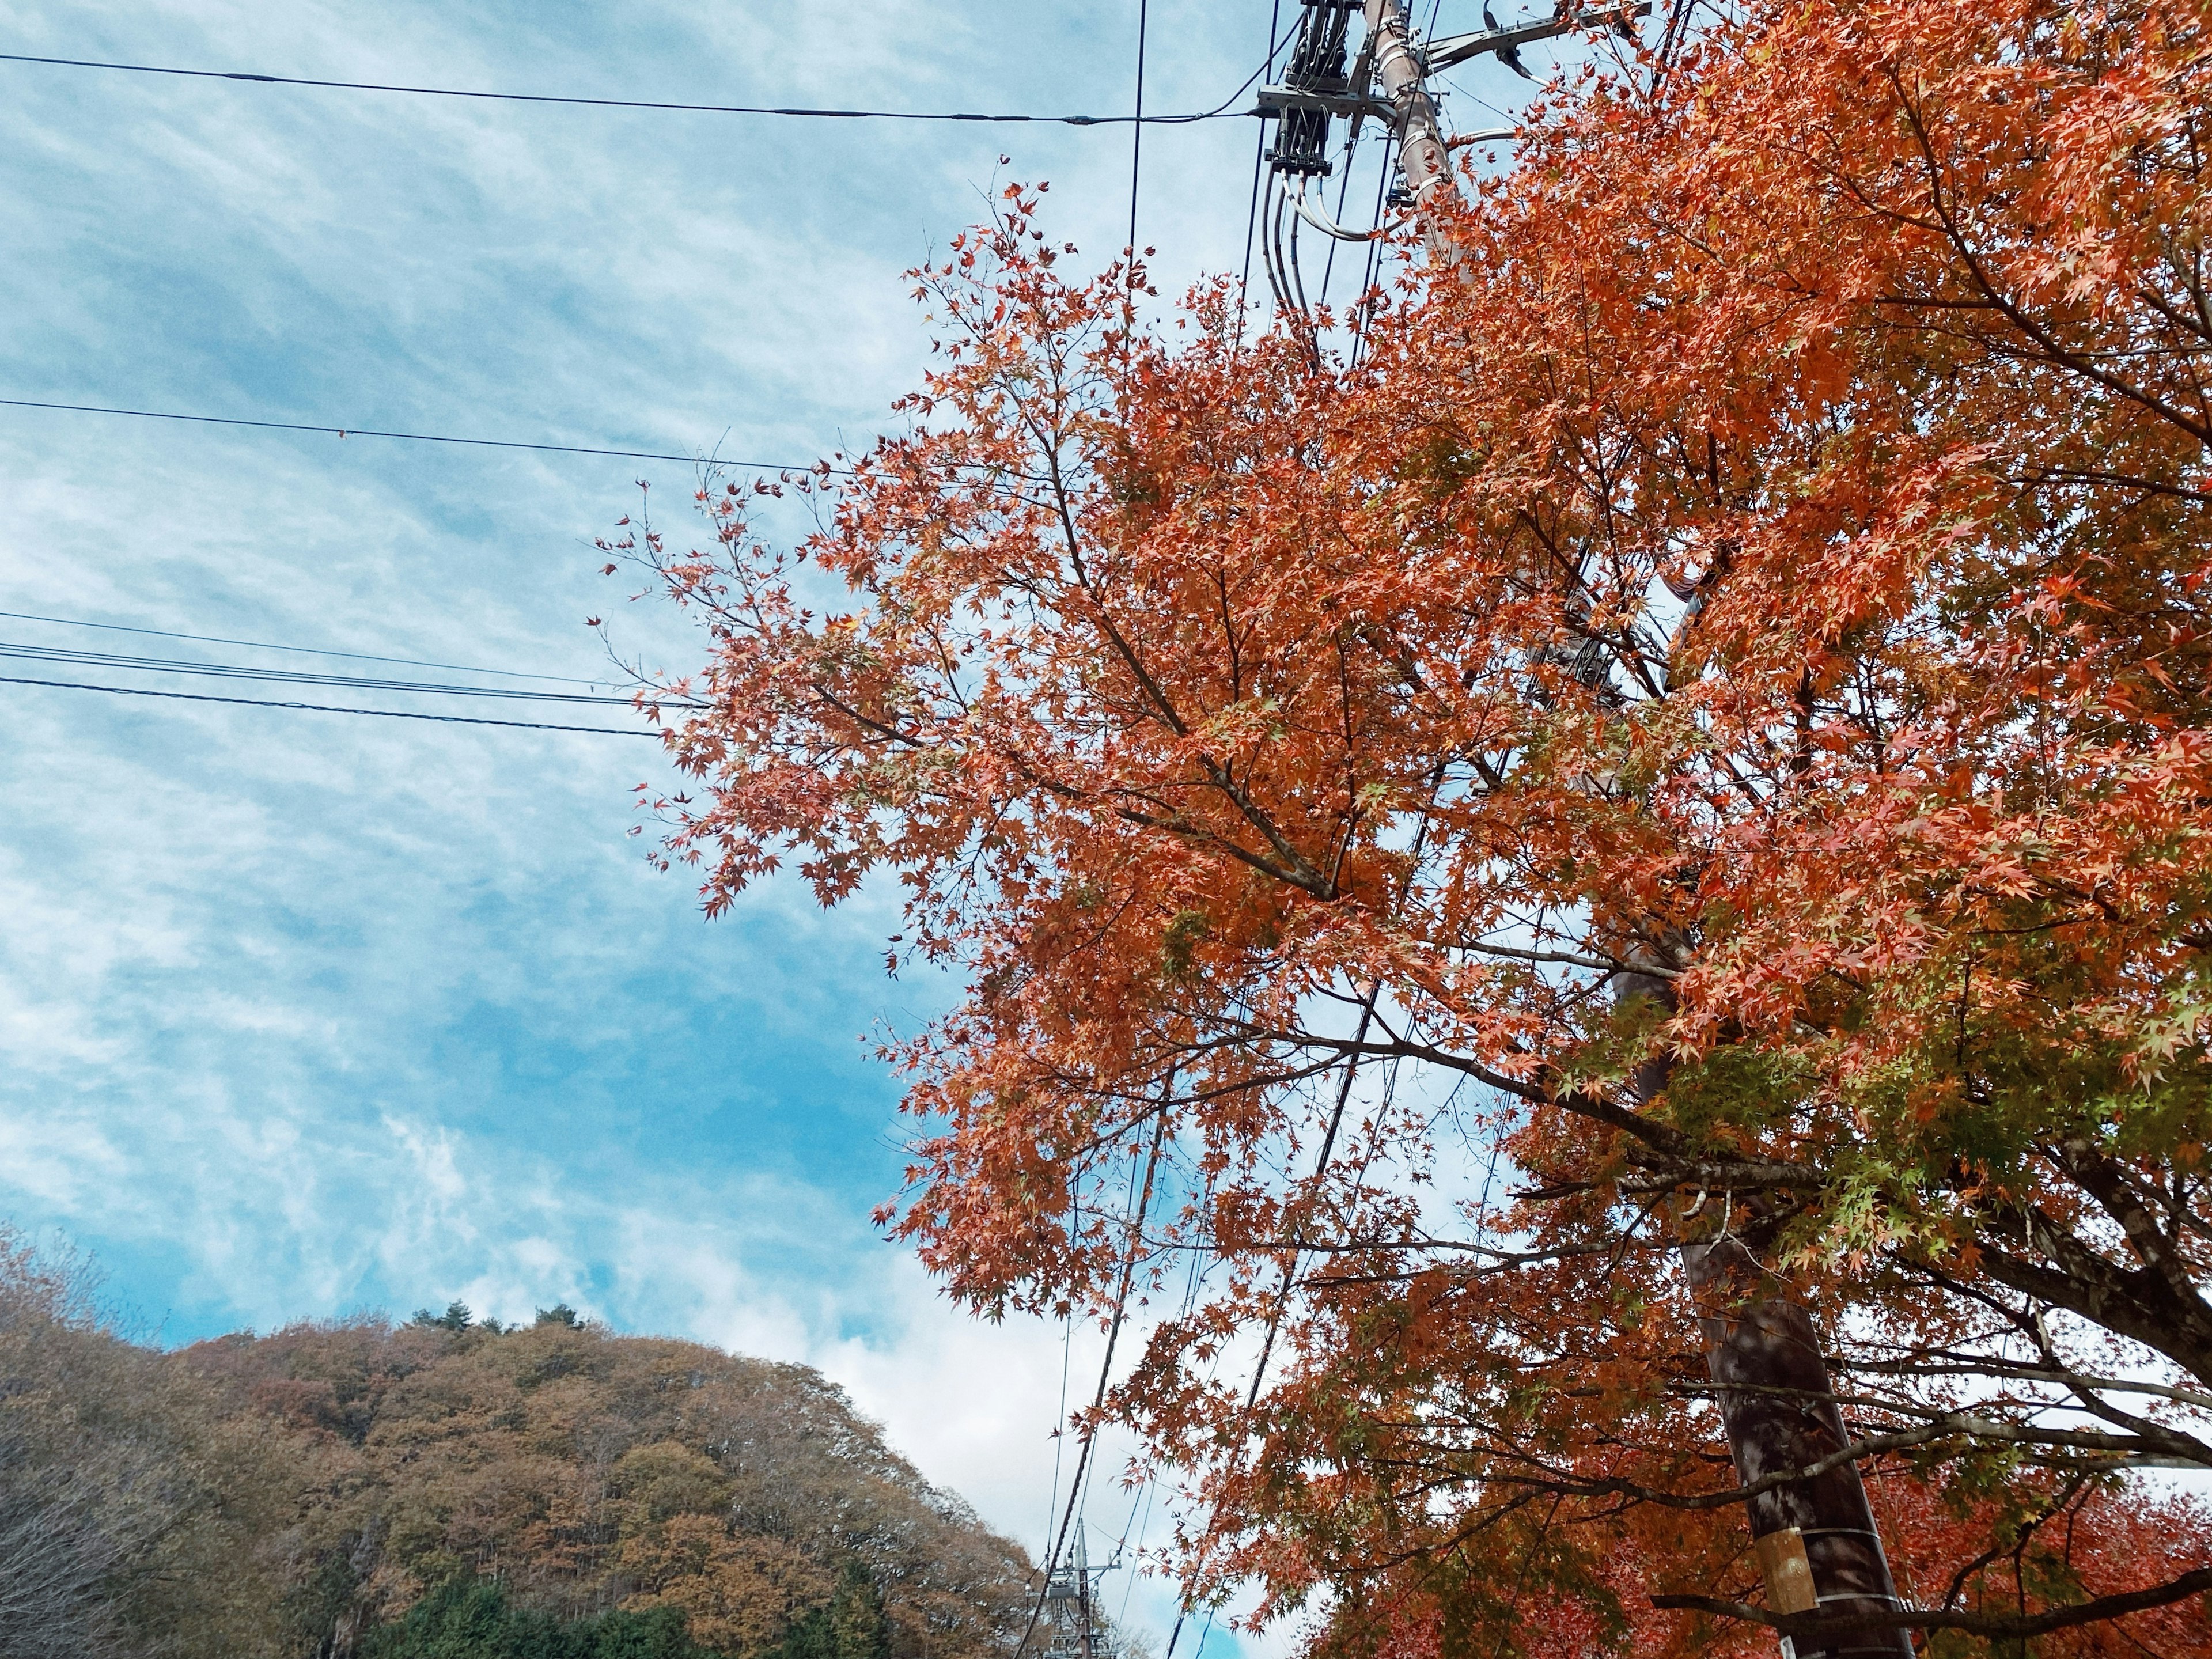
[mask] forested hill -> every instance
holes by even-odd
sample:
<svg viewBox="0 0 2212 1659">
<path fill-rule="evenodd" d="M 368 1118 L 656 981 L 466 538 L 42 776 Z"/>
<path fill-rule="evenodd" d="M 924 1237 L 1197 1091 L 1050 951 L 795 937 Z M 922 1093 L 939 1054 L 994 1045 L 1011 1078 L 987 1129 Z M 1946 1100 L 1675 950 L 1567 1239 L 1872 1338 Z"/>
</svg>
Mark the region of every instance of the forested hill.
<svg viewBox="0 0 2212 1659">
<path fill-rule="evenodd" d="M 610 1335 L 557 1309 L 531 1327 L 504 1329 L 448 1318 L 299 1324 L 265 1336 L 234 1334 L 168 1353 L 125 1341 L 102 1325 L 72 1284 L 0 1233 L 0 1650 L 23 1659 L 141 1655 L 198 1659 L 967 1659 L 1007 1650 L 1025 1612 L 1024 1558 L 892 1452 L 837 1389 L 813 1372 L 672 1340 Z"/>
</svg>

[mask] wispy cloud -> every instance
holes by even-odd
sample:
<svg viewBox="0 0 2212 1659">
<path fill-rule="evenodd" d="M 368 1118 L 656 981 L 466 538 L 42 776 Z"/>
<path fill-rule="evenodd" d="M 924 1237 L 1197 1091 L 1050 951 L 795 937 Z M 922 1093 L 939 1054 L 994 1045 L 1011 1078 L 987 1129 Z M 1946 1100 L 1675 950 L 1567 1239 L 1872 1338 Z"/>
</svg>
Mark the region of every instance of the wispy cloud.
<svg viewBox="0 0 2212 1659">
<path fill-rule="evenodd" d="M 945 985 L 882 979 L 883 897 L 829 916 L 775 883 L 710 927 L 682 878 L 652 874 L 630 839 L 630 784 L 664 776 L 651 744 L 131 699 L 0 685 L 0 1211 L 72 1231 L 166 1337 L 458 1297 L 506 1318 L 563 1297 L 624 1328 L 669 1331 L 823 1366 L 920 1462 L 1034 1547 L 1042 1534 L 1063 1347 L 1054 1329 L 981 1327 L 946 1304 L 864 1218 L 898 1180 L 893 1081 L 868 1062 L 864 1038 L 879 1020 L 911 1029 L 945 1002 Z M 1053 228 L 1103 255 L 1126 234 L 1127 131 L 890 127 L 541 108 L 0 64 L 0 290 L 9 313 L 0 395 L 500 437 L 805 459 L 872 434 L 926 362 L 927 331 L 899 275 L 978 212 L 999 173 L 1052 180 Z M 605 672 L 582 618 L 608 610 L 626 651 L 680 669 L 696 647 L 678 623 L 596 577 L 588 538 L 629 507 L 641 470 L 680 500 L 685 469 L 0 410 L 0 608 L 566 675 Z M 55 6 L 0 0 L 0 33 L 17 52 L 442 85 L 718 100 L 1106 112 L 1128 102 L 1135 4 L 1044 8 L 1000 0 L 580 8 L 177 0 Z M 1143 227 L 1165 289 L 1242 261 L 1253 123 L 1148 132 Z M 1259 61 L 1267 9 L 1154 3 L 1150 106 L 1195 109 L 1224 96 Z M 65 629 L 5 622 L 0 637 L 82 644 Z"/>
</svg>

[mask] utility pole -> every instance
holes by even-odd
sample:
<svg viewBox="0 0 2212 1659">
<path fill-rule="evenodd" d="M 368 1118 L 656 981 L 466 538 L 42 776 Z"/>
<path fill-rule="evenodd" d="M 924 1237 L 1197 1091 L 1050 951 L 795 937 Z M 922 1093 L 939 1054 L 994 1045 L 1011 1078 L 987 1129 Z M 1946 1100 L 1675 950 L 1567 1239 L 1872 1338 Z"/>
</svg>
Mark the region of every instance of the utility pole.
<svg viewBox="0 0 2212 1659">
<path fill-rule="evenodd" d="M 1338 241 L 1367 242 L 1384 234 L 1382 226 L 1363 231 L 1338 224 L 1307 198 L 1307 185 L 1333 171 L 1329 151 L 1333 120 L 1347 119 L 1353 143 L 1366 120 L 1387 128 L 1396 143 L 1400 187 L 1390 194 L 1392 205 L 1413 207 L 1420 219 L 1428 256 L 1448 268 L 1458 268 L 1465 256 L 1444 228 L 1443 210 L 1458 197 L 1438 103 L 1427 84 L 1430 75 L 1489 53 L 1518 66 L 1519 46 L 1606 24 L 1632 33 L 1632 20 L 1650 12 L 1654 0 L 1620 0 L 1589 9 L 1565 0 L 1542 20 L 1425 41 L 1415 33 L 1404 0 L 1302 0 L 1303 12 L 1280 83 L 1261 86 L 1252 114 L 1277 122 L 1275 144 L 1263 155 L 1269 170 L 1261 246 L 1275 297 L 1287 310 L 1309 311 L 1296 251 L 1299 221 Z M 1347 65 L 1349 14 L 1360 13 L 1366 30 L 1356 58 Z M 1510 139 L 1509 131 L 1467 135 L 1470 138 Z"/>
<path fill-rule="evenodd" d="M 1114 1559 L 1097 1568 L 1088 1565 L 1085 1526 L 1077 1525 L 1069 1565 L 1054 1568 L 1048 1580 L 1044 1599 L 1052 1613 L 1052 1636 L 1046 1659 L 1097 1659 L 1097 1622 L 1092 1587 L 1093 1576 L 1114 1570 L 1121 1564 L 1118 1547 Z"/>
<path fill-rule="evenodd" d="M 1465 252 L 1450 239 L 1447 210 L 1460 199 L 1429 75 L 1489 53 L 1516 66 L 1519 46 L 1599 26 L 1632 34 L 1634 20 L 1650 13 L 1653 0 L 1618 0 L 1595 6 L 1560 0 L 1549 17 L 1485 29 L 1425 41 L 1417 38 L 1402 0 L 1302 0 L 1306 12 L 1283 84 L 1261 87 L 1255 114 L 1278 122 L 1276 147 L 1268 154 L 1271 191 L 1286 177 L 1297 180 L 1297 216 L 1340 240 L 1367 240 L 1309 211 L 1302 193 L 1306 180 L 1327 174 L 1332 119 L 1389 121 L 1396 137 L 1402 191 L 1393 199 L 1416 210 L 1430 258 L 1466 280 Z M 1736 1209 L 1726 1197 L 1717 1226 L 1695 1209 L 1686 1215 L 1680 1257 L 1706 1341 L 1708 1364 L 1739 1484 L 1747 1486 L 1818 1463 L 1849 1444 L 1813 1322 L 1730 1227 Z M 1900 1607 L 1862 1480 L 1848 1460 L 1814 1477 L 1784 1480 L 1747 1500 L 1748 1518 L 1771 1610 L 1784 1613 L 1887 1614 Z M 1913 1659 L 1911 1639 L 1899 1629 L 1796 1647 L 1783 1638 L 1783 1659 Z M 1304 310 L 1303 289 L 1295 286 L 1295 222 L 1285 261 L 1277 234 L 1266 246 L 1279 300 Z M 1646 996 L 1672 1010 L 1672 982 L 1657 974 L 1624 973 L 1613 981 L 1618 1001 Z M 1660 1060 L 1638 1070 L 1636 1092 L 1647 1104 L 1667 1085 L 1668 1065 Z M 1363 9 L 1366 36 L 1347 69 L 1344 12 Z"/>
<path fill-rule="evenodd" d="M 1708 1363 L 1739 1483 L 1751 1486 L 1781 1471 L 1807 1468 L 1835 1455 L 1850 1443 L 1812 1320 L 1804 1308 L 1777 1293 L 1778 1286 L 1741 1239 L 1721 1231 L 1700 1243 L 1684 1243 L 1680 1252 L 1692 1294 L 1701 1305 Z M 1898 1610 L 1899 1602 L 1865 1489 L 1855 1463 L 1846 1460 L 1810 1479 L 1789 1480 L 1750 1498 L 1747 1507 L 1771 1610 L 1784 1613 L 1886 1614 Z M 1799 1648 L 1783 1638 L 1784 1659 L 1912 1659 L 1914 1650 L 1907 1632 L 1893 1628 Z"/>
<path fill-rule="evenodd" d="M 1757 1232 L 1760 1218 L 1748 1207 L 1740 1212 L 1734 1194 L 1705 1194 L 1679 1218 L 1680 1256 L 1706 1346 L 1709 1369 L 1739 1486 L 1752 1487 L 1786 1471 L 1812 1468 L 1850 1444 L 1812 1320 L 1736 1230 Z M 1901 1607 L 1869 1498 L 1855 1462 L 1847 1459 L 1812 1477 L 1784 1480 L 1747 1500 L 1747 1519 L 1771 1611 L 1786 1614 L 1885 1615 Z M 1781 1659 L 1913 1659 L 1915 1650 L 1905 1630 L 1877 1630 L 1798 1647 L 1790 1637 L 1780 1638 Z M 1673 984 L 1654 975 L 1630 971 L 1613 981 L 1617 1005 L 1644 998 L 1671 1012 L 1676 1006 Z M 1662 1057 L 1638 1066 L 1632 1083 L 1639 1103 L 1649 1103 L 1666 1087 L 1673 1062 Z"/>
<path fill-rule="evenodd" d="M 1401 0 L 1365 0 L 1366 40 L 1361 52 L 1383 94 L 1395 109 L 1399 146 L 1399 164 L 1405 191 L 1421 218 L 1425 245 L 1431 258 L 1451 269 L 1460 264 L 1463 253 L 1441 227 L 1435 209 L 1459 200 L 1436 100 L 1427 88 L 1423 58 L 1416 52 L 1412 28 Z"/>
<path fill-rule="evenodd" d="M 1079 1659 L 1094 1659 L 1094 1622 L 1092 1615 L 1090 1573 L 1088 1568 L 1084 1528 L 1079 1527 L 1075 1541 L 1074 1565 L 1078 1590 Z"/>
</svg>

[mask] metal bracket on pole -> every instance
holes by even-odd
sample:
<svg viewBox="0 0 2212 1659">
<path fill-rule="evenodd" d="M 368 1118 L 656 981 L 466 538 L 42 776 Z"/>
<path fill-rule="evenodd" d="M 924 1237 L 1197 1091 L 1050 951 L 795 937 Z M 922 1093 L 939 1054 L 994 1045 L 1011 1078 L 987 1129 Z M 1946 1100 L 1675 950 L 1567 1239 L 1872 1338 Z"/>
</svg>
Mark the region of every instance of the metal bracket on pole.
<svg viewBox="0 0 2212 1659">
<path fill-rule="evenodd" d="M 1252 114 L 1276 123 L 1273 143 L 1262 153 L 1267 171 L 1260 239 L 1269 280 L 1279 303 L 1297 314 L 1310 311 L 1298 266 L 1297 233 L 1300 223 L 1340 241 L 1369 241 L 1384 234 L 1383 224 L 1364 232 L 1338 222 L 1308 191 L 1311 180 L 1333 174 L 1337 149 L 1334 125 L 1340 117 L 1349 128 L 1346 155 L 1367 121 L 1377 122 L 1395 143 L 1397 176 L 1384 198 L 1392 211 L 1413 211 L 1433 262 L 1457 267 L 1463 255 L 1443 229 L 1458 188 L 1449 151 L 1472 143 L 1511 139 L 1518 135 L 1505 128 L 1447 137 L 1430 76 L 1488 53 L 1517 69 L 1520 46 L 1606 27 L 1633 34 L 1632 21 L 1652 12 L 1655 0 L 1559 0 L 1553 15 L 1501 29 L 1484 6 L 1485 30 L 1423 42 L 1409 15 L 1410 0 L 1304 0 L 1279 82 L 1261 87 Z M 1355 46 L 1348 24 L 1356 13 L 1364 27 Z"/>
<path fill-rule="evenodd" d="M 1651 0 L 1641 0 L 1640 3 L 1623 4 L 1573 13 L 1538 22 L 1455 35 L 1430 42 L 1416 52 L 1425 72 L 1434 73 L 1487 53 L 1511 52 L 1522 46 L 1607 26 L 1623 27 L 1634 20 L 1651 14 Z"/>
<path fill-rule="evenodd" d="M 1369 95 L 1316 92 L 1281 86 L 1262 86 L 1256 94 L 1257 106 L 1249 112 L 1255 117 L 1271 118 L 1285 110 L 1316 111 L 1334 115 L 1363 117 L 1389 122 L 1395 120 L 1396 108 L 1386 100 Z"/>
</svg>

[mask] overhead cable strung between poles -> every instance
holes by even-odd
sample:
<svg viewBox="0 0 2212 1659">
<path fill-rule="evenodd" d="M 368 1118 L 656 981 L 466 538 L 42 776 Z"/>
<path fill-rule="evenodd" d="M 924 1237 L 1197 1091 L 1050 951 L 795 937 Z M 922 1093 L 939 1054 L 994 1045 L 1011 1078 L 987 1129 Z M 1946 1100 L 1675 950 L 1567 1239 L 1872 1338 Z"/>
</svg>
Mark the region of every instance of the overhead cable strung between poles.
<svg viewBox="0 0 2212 1659">
<path fill-rule="evenodd" d="M 687 113 L 849 120 L 882 120 L 933 123 L 1059 125 L 1077 127 L 1152 125 L 1161 126 L 1187 125 L 1221 118 L 1237 118 L 1230 107 L 1261 77 L 1257 70 L 1213 109 L 1195 112 L 1156 116 L 925 112 L 801 106 L 744 106 L 501 92 L 261 74 L 0 52 L 0 62 L 314 88 L 373 92 L 463 100 Z"/>
<path fill-rule="evenodd" d="M 1084 1492 L 1097 1428 L 1109 1384 L 1115 1355 L 1143 1244 L 1143 1222 L 1150 1204 L 1166 1131 L 1168 1115 L 1165 1099 L 1155 1117 L 1153 1139 L 1143 1167 L 1141 1188 L 1132 1214 L 1128 1243 L 1108 1331 L 1105 1352 L 1092 1406 L 1080 1432 L 1079 1458 L 1065 1510 L 1046 1559 L 1044 1580 L 1016 1651 L 1015 1659 L 1024 1659 L 1050 1593 L 1061 1553 Z M 1171 1097 L 1175 1079 L 1170 1073 L 1163 1094 Z"/>
<path fill-rule="evenodd" d="M 319 424 L 221 416 L 59 402 L 0 398 L 0 407 L 98 414 L 186 423 L 315 434 L 339 437 L 371 438 L 477 447 L 623 459 L 673 461 L 698 465 L 721 466 L 752 471 L 799 473 L 823 471 L 823 464 L 778 463 L 603 447 L 484 439 Z M 831 465 L 830 472 L 850 477 L 855 469 Z"/>
<path fill-rule="evenodd" d="M 633 708 L 638 706 L 630 696 L 478 686 L 335 674 L 321 674 L 296 670 L 136 656 L 0 641 L 0 659 L 32 661 L 72 666 L 246 680 L 262 683 L 449 696 Z M 652 697 L 647 700 L 665 707 L 688 708 L 700 707 L 690 702 Z"/>
<path fill-rule="evenodd" d="M 1374 1018 L 1383 984 L 1378 978 L 1365 993 L 1331 1115 L 1306 1187 L 1308 1202 L 1318 1200 L 1359 1068 L 1359 1053 Z M 1305 1250 L 1302 1221 L 1293 1227 L 1291 1247 L 1246 1395 L 1241 1415 L 1241 1426 L 1248 1438 L 1259 1397 L 1284 1316 L 1297 1281 L 1298 1263 Z M 1218 1516 L 1209 1518 L 1163 1659 L 1173 1659 L 1182 1626 L 1194 1606 L 1190 1593 L 1215 1536 Z M 1240 1443 L 1231 1455 L 1241 1463 L 1243 1450 Z M 1417 839 L 1413 859 L 1419 859 L 1419 842 Z M 1205 1636 L 1201 1632 L 1199 1647 L 1202 1650 Z"/>
<path fill-rule="evenodd" d="M 826 461 L 774 463 L 700 453 L 684 454 L 479 438 L 125 408 L 0 397 L 0 407 L 105 415 L 191 424 L 331 435 L 339 438 L 373 438 L 468 447 L 609 458 L 671 461 L 707 469 L 821 477 L 859 477 L 863 469 Z M 986 462 L 929 460 L 895 453 L 869 456 L 875 475 L 909 465 L 924 472 L 1003 474 L 1003 469 Z"/>
<path fill-rule="evenodd" d="M 1305 1187 L 1305 1205 L 1317 1205 L 1358 1077 L 1367 1035 L 1376 1019 L 1385 983 L 1377 976 L 1365 991 L 1328 1121 Z M 1243 1436 L 1231 1449 L 1231 1468 L 1241 1463 L 1252 1426 L 1257 1402 L 1285 1310 L 1297 1283 L 1299 1265 L 1308 1246 L 1303 1218 L 1291 1224 L 1290 1252 L 1283 1265 L 1282 1279 L 1246 1395 L 1240 1421 Z M 1198 1555 L 1185 1576 L 1183 1595 L 1163 1659 L 1173 1659 L 1180 1634 L 1194 1606 L 1192 1595 L 1218 1531 L 1218 1503 L 1200 1541 Z M 1425 815 L 1413 840 L 1400 902 L 1410 896 L 1428 834 L 1429 822 Z M 1399 1061 L 1391 1059 L 1384 1103 L 1395 1097 Z M 1194 1659 L 1200 1659 L 1214 1612 L 1210 1606 Z M 1445 775 L 1440 766 L 1431 777 L 1431 805 Z"/>
<path fill-rule="evenodd" d="M 1243 249 L 1243 258 L 1238 291 L 1241 298 L 1249 295 L 1251 259 L 1259 215 L 1261 179 L 1267 149 L 1267 132 L 1263 125 L 1256 140 L 1253 178 Z M 1268 52 L 1262 70 L 1272 76 L 1281 44 L 1280 12 L 1282 0 L 1272 0 Z M 1240 343 L 1243 320 L 1240 310 L 1238 326 Z"/>
<path fill-rule="evenodd" d="M 1128 1245 L 1107 1334 L 1105 1349 L 1092 1406 L 1080 1432 L 1080 1447 L 1065 1511 L 1055 1531 L 1048 1508 L 1048 1552 L 1037 1595 L 1013 1657 L 1025 1659 L 1040 1620 L 1060 1577 L 1060 1557 L 1083 1503 L 1099 1419 L 1110 1382 L 1113 1363 L 1142 1246 L 1144 1218 L 1150 1205 L 1166 1133 L 1175 1073 L 1169 1072 L 1130 1219 Z M 1127 245 L 1128 289 L 1125 293 L 1125 313 L 1133 327 L 1134 288 L 1139 260 L 1137 231 L 1141 174 L 1143 115 L 1149 0 L 1139 0 L 1135 64 Z M 1073 1597 L 1082 1631 L 1077 1650 L 1082 1659 L 1091 1659 L 1090 1570 L 1079 1532 Z M 1060 1413 L 1065 1420 L 1068 1349 L 1073 1315 L 1072 1307 L 1064 1330 Z M 1273 69 L 1273 41 L 1268 56 L 1229 102 Z M 1057 1506 L 1061 1427 L 1056 1425 L 1053 1505 Z M 1071 1243 L 1074 1242 L 1080 1211 L 1079 1201 L 1071 1219 Z M 1121 1551 L 1118 1543 L 1112 1565 L 1119 1565 Z"/>
<path fill-rule="evenodd" d="M 0 675 L 0 684 L 31 685 L 190 702 L 412 720 L 441 723 L 584 733 L 596 735 L 659 738 L 661 732 L 641 728 L 614 728 L 434 714 L 421 711 L 382 709 L 228 696 Z"/>
<path fill-rule="evenodd" d="M 41 623 L 202 643 L 212 643 L 294 654 L 441 670 L 556 684 L 599 687 L 609 683 L 570 676 L 555 676 L 489 667 L 239 639 L 48 615 L 0 611 L 0 619 L 29 621 Z"/>
</svg>

